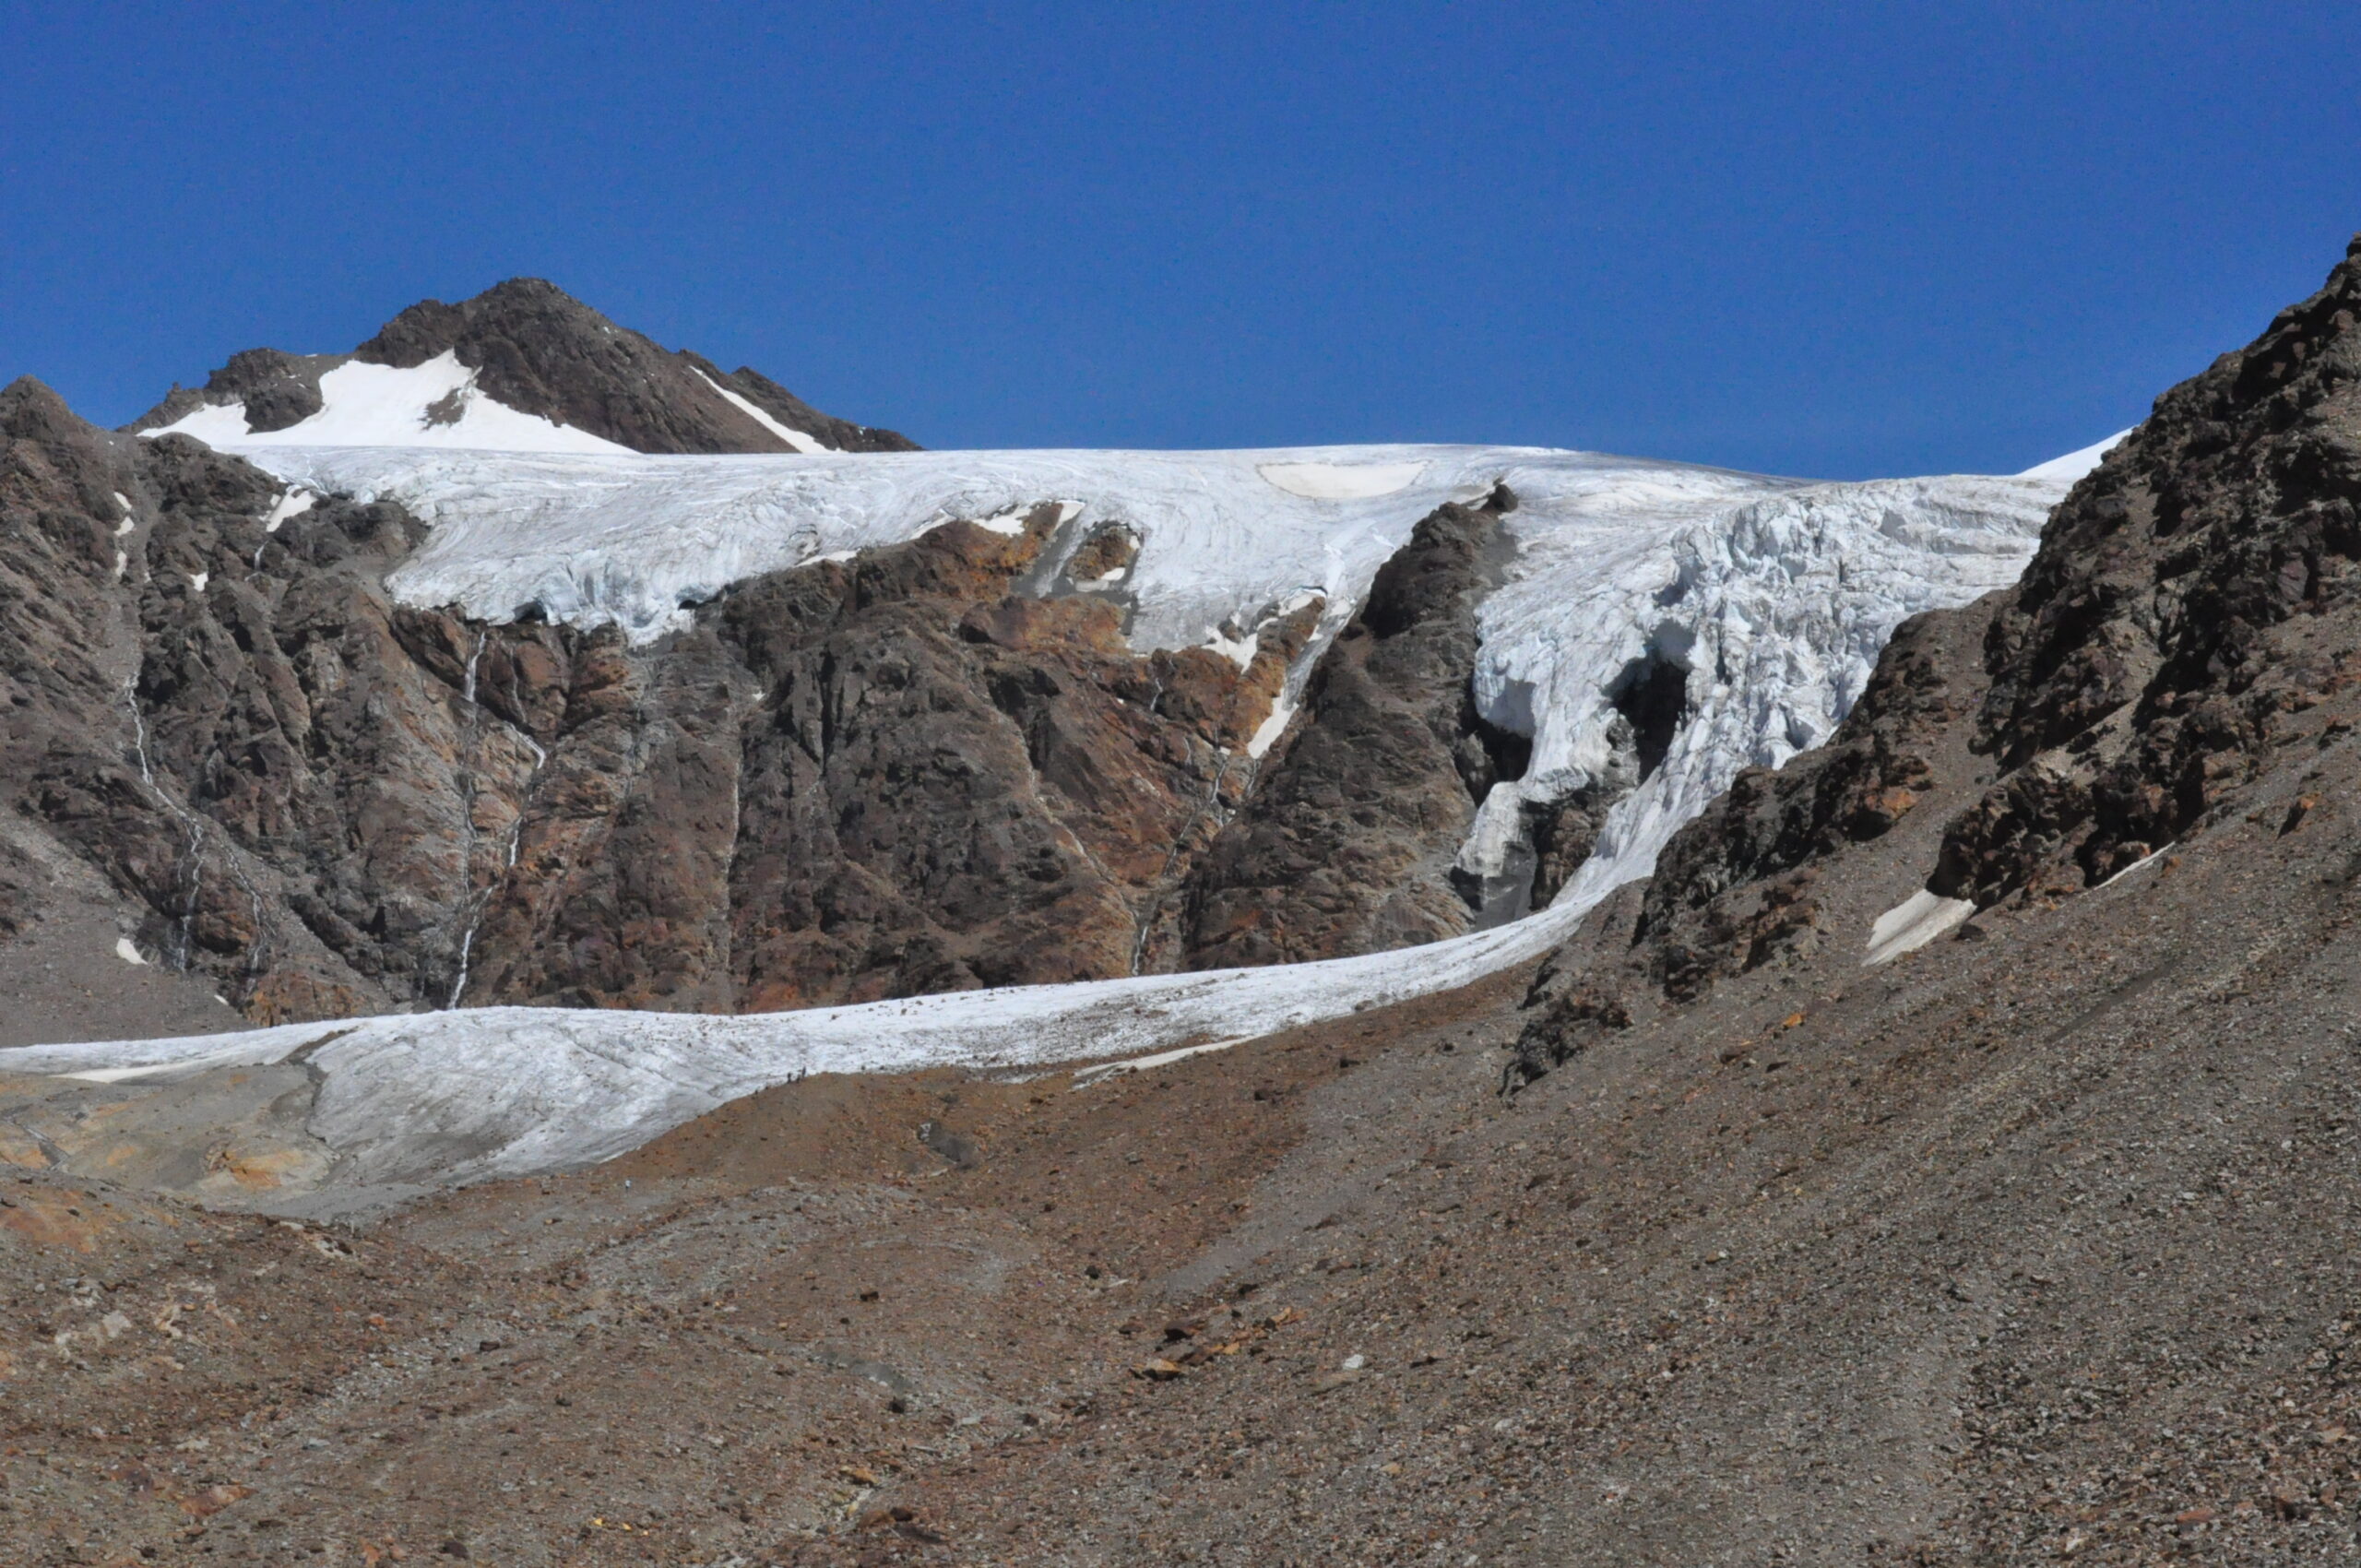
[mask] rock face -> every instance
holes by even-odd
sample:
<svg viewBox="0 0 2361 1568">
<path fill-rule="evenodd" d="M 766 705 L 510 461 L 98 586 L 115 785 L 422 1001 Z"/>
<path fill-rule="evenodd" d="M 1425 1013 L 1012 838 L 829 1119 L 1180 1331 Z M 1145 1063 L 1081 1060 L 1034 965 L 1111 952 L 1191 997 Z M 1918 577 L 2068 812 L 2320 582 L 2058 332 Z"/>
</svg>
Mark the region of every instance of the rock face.
<svg viewBox="0 0 2361 1568">
<path fill-rule="evenodd" d="M 1183 882 L 1246 797 L 1254 771 L 1246 751 L 1319 623 L 1320 600 L 1269 610 L 1242 666 L 1209 647 L 1136 656 L 1124 641 L 1122 585 L 1138 540 L 1112 524 L 1075 540 L 1055 503 L 1012 522 L 945 524 L 908 543 L 737 584 L 682 633 L 635 650 L 615 631 L 483 623 L 393 603 L 382 577 L 425 533 L 399 506 L 326 500 L 297 511 L 261 471 L 186 438 L 132 439 L 92 430 L 29 380 L 0 397 L 0 663 L 10 683 L 0 859 L 0 932 L 20 932 L 55 904 L 64 865 L 112 890 L 135 952 L 206 981 L 256 1022 L 493 1001 L 741 1012 L 998 984 L 1116 977 L 1183 961 Z"/>
<path fill-rule="evenodd" d="M 393 609 L 374 588 L 372 574 L 409 548 L 415 525 L 394 508 L 327 505 L 267 532 L 263 520 L 279 493 L 262 474 L 186 440 L 131 441 L 93 431 L 37 384 L 22 380 L 0 395 L 0 428 L 8 441 L 0 544 L 15 609 L 0 628 L 0 663 L 12 680 L 8 835 L 47 873 L 19 877 L 11 897 L 19 909 L 39 909 L 66 858 L 92 866 L 128 901 L 137 946 L 176 968 L 209 971 L 255 1019 L 338 1014 L 400 995 L 432 956 L 456 878 L 438 826 L 454 816 L 455 731 L 446 695 L 409 651 L 433 621 Z"/>
<path fill-rule="evenodd" d="M 1317 604 L 1270 620 L 1246 669 L 1205 648 L 1134 656 L 1121 641 L 1120 606 L 1094 594 L 1012 592 L 1038 564 L 1059 523 L 1049 505 L 1009 534 L 959 521 L 897 547 L 749 581 L 728 593 L 696 631 L 649 659 L 615 653 L 576 741 L 554 755 L 519 841 L 518 862 L 488 909 L 471 999 L 762 1010 L 976 987 L 1120 976 L 1151 962 L 1178 876 L 1236 806 L 1249 777 L 1240 754 L 1317 619 Z M 1084 544 L 1099 577 L 1109 544 Z"/>
<path fill-rule="evenodd" d="M 1508 825 L 1501 871 L 1478 875 L 1458 862 L 1491 789 L 1524 777 L 1531 742 L 1486 722 L 1476 710 L 1469 687 L 1478 645 L 1477 605 L 1502 578 L 1514 552 L 1502 523 L 1516 501 L 1502 488 L 1479 505 L 1447 505 L 1420 523 L 1407 544 L 1379 571 L 1366 603 L 1313 670 L 1296 719 L 1241 813 L 1191 873 L 1186 900 L 1190 968 L 1304 961 L 1441 940 L 1543 908 L 1590 854 L 1608 810 L 1642 778 L 1635 731 L 1619 723 L 1614 763 L 1596 784 L 1560 800 L 1524 807 Z"/>
<path fill-rule="evenodd" d="M 851 452 L 914 450 L 907 436 L 825 415 L 750 367 L 728 373 L 693 351 L 668 351 L 645 336 L 620 327 L 543 279 L 515 278 L 456 305 L 430 300 L 406 309 L 350 355 L 298 355 L 263 348 L 235 354 L 199 391 L 179 388 L 127 429 L 136 432 L 169 425 L 207 404 L 244 403 L 248 429 L 259 433 L 284 431 L 323 410 L 320 376 L 349 362 L 411 369 L 449 352 L 476 374 L 476 389 L 506 407 L 647 453 L 750 453 L 825 448 Z"/>
<path fill-rule="evenodd" d="M 1190 875 L 1187 897 L 1188 962 L 1192 968 L 1301 961 L 1442 939 L 1469 930 L 1476 913 L 1450 878 L 1451 862 L 1466 836 L 1477 802 L 1496 778 L 1522 774 L 1526 747 L 1476 718 L 1468 691 L 1477 647 L 1476 605 L 1498 583 L 1513 550 L 1500 521 L 1514 501 L 1502 492 L 1479 507 L 1448 505 L 1418 525 L 1410 541 L 1378 572 L 1366 604 L 1313 670 L 1293 727 L 1269 761 L 1251 802 Z"/>
<path fill-rule="evenodd" d="M 1948 835 L 1934 890 L 1985 904 L 2032 888 L 2094 885 L 2193 830 L 2272 753 L 2307 729 L 2302 714 L 2355 677 L 2351 636 L 2361 528 L 2361 239 L 2319 293 L 2282 313 L 2259 339 L 2160 398 L 2152 417 L 2060 505 L 2020 591 L 1995 620 L 1986 655 L 1993 689 L 1980 717 L 1978 743 L 2005 771 L 2000 782 Z"/>
</svg>

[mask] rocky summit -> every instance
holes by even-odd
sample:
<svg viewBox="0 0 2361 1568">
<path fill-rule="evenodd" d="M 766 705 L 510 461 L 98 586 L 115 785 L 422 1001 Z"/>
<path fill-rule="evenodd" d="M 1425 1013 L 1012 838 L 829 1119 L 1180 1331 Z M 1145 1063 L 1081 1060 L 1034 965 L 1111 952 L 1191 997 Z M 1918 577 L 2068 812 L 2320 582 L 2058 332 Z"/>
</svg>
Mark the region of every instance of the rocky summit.
<svg viewBox="0 0 2361 1568">
<path fill-rule="evenodd" d="M 2319 291 L 2157 403 L 2088 473 L 1823 485 L 1530 448 L 1330 448 L 1252 454 L 927 454 L 618 329 L 540 283 L 408 311 L 350 359 L 248 353 L 124 434 L 92 428 L 30 380 L 0 392 L 0 981 L 14 1000 L 0 1061 L 0 1561 L 625 1563 L 2284 1562 L 2361 1552 L 2355 918 L 2361 911 L 2361 240 Z"/>
<path fill-rule="evenodd" d="M 521 421 L 578 433 L 599 444 L 644 453 L 914 450 L 903 435 L 825 415 L 749 366 L 728 373 L 692 350 L 670 351 L 615 323 L 543 279 L 512 279 L 456 305 L 430 300 L 406 309 L 350 354 L 300 354 L 259 348 L 235 353 L 197 389 L 178 387 L 126 429 L 138 432 L 195 428 L 211 434 L 337 442 L 397 440 L 460 427 L 479 397 Z M 446 363 L 457 374 L 412 410 L 387 408 L 381 391 L 399 377 L 369 376 L 368 370 L 417 372 Z M 412 416 L 407 432 L 396 422 L 399 413 Z"/>
</svg>

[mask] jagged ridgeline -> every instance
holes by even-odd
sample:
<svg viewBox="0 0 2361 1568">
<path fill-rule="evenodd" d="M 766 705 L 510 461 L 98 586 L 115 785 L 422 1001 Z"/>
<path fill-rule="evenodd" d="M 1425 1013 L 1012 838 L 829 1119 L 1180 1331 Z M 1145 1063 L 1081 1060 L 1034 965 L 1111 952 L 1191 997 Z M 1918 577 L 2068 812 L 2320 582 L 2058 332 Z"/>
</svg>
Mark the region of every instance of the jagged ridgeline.
<svg viewBox="0 0 2361 1568">
<path fill-rule="evenodd" d="M 249 352 L 118 434 L 92 429 L 30 381 L 5 393 L 5 651 L 13 684 L 0 917 L 16 932 L 78 909 L 157 968 L 188 975 L 257 1023 L 495 1003 L 736 1013 L 1026 984 L 1347 958 L 1572 914 L 1649 866 L 1663 839 L 1750 764 L 1774 764 L 1829 733 L 1896 620 L 2012 581 L 2061 482 L 2039 477 L 1822 485 L 1526 448 L 1390 447 L 1254 453 L 919 453 L 897 435 L 820 415 L 760 376 L 659 349 L 543 284 L 521 279 L 457 305 L 417 305 L 348 357 Z M 1552 940 L 1538 925 L 1480 961 L 1508 963 Z M 91 944 L 95 977 L 126 959 Z"/>
</svg>

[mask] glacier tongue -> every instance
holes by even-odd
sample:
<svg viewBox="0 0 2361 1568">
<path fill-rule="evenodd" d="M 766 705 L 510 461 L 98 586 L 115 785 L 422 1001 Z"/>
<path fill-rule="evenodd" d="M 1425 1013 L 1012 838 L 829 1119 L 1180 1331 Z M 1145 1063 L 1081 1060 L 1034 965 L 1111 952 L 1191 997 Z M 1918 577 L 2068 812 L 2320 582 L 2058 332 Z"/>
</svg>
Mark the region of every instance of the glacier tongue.
<svg viewBox="0 0 2361 1568">
<path fill-rule="evenodd" d="M 2016 580 L 2070 476 L 1961 477 L 1815 484 L 1691 466 L 1513 446 L 1384 446 L 1201 453 L 1049 451 L 682 457 L 224 442 L 293 486 L 402 502 L 433 529 L 389 583 L 402 599 L 501 621 L 529 605 L 553 619 L 620 625 L 635 642 L 658 639 L 728 583 L 838 552 L 904 540 L 952 517 L 988 517 L 1049 500 L 1067 503 L 1067 548 L 1098 522 L 1124 524 L 1142 540 L 1126 588 L 1137 601 L 1132 638 L 1141 648 L 1204 644 L 1307 589 L 1329 603 L 1307 663 L 1355 612 L 1379 566 L 1437 505 L 1512 488 L 1517 559 L 1482 609 L 1475 700 L 1488 721 L 1533 740 L 1529 769 L 1488 797 L 1462 863 L 1497 872 L 1522 802 L 1558 797 L 1618 767 L 1616 691 L 1643 672 L 1671 672 L 1682 710 L 1659 764 L 1609 814 L 1596 853 L 1545 913 L 1446 943 L 1317 964 L 999 991 L 743 1018 L 503 1008 L 368 1020 L 311 1058 L 326 1075 L 315 1123 L 360 1180 L 522 1173 L 611 1155 L 730 1098 L 813 1071 L 1036 1063 L 1166 1049 L 1195 1038 L 1248 1036 L 1465 983 L 1548 950 L 1613 886 L 1647 873 L 1664 842 L 1749 765 L 1774 765 L 1825 738 L 1857 695 L 1893 626 L 1918 610 L 1960 603 Z M 15 1070 L 136 1075 L 280 1058 L 325 1031 L 307 1026 L 179 1040 L 48 1047 L 10 1054 Z"/>
</svg>

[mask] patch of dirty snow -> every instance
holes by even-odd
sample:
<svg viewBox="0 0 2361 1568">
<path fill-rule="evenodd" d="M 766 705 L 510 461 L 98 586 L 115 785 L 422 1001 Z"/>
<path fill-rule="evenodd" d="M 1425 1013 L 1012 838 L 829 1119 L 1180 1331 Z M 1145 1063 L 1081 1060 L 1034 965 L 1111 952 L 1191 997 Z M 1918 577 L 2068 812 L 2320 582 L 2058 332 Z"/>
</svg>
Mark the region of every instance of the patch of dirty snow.
<svg viewBox="0 0 2361 1568">
<path fill-rule="evenodd" d="M 1976 912 L 1973 901 L 1945 897 L 1923 888 L 1904 902 L 1877 918 L 1872 929 L 1863 967 L 1874 967 L 1919 947 L 1958 928 Z"/>
<path fill-rule="evenodd" d="M 318 496 L 307 489 L 298 486 L 290 489 L 279 496 L 264 518 L 265 532 L 274 533 L 287 521 L 310 510 L 317 502 Z"/>
</svg>

